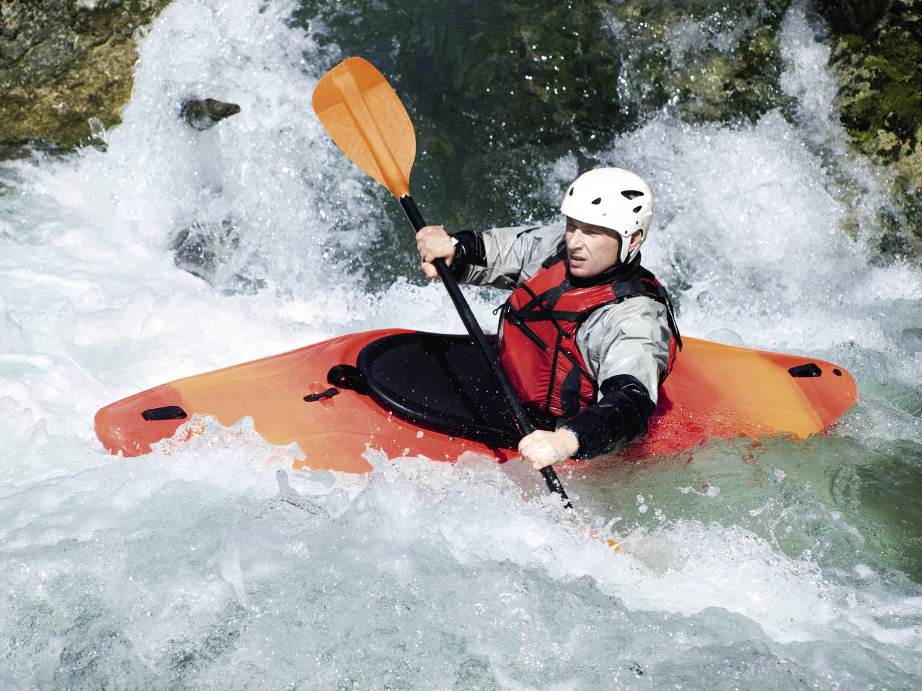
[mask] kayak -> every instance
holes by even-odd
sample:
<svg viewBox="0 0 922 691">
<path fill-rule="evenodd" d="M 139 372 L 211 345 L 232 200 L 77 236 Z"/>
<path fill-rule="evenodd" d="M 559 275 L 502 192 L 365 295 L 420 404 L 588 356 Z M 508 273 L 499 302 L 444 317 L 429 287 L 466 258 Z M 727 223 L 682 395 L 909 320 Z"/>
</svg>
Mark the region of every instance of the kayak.
<svg viewBox="0 0 922 691">
<path fill-rule="evenodd" d="M 153 444 L 169 438 L 185 439 L 197 433 L 192 416 L 211 416 L 227 427 L 249 416 L 256 431 L 273 445 L 296 444 L 304 456 L 294 466 L 359 473 L 372 469 L 363 456 L 368 448 L 380 449 L 390 457 L 421 455 L 437 461 L 455 461 L 466 452 L 482 453 L 502 462 L 516 455 L 518 437 L 513 421 L 473 341 L 469 337 L 402 330 L 380 330 L 343 336 L 274 356 L 167 383 L 102 407 L 95 416 L 96 435 L 111 453 L 134 457 L 151 452 Z M 857 401 L 857 390 L 853 377 L 842 367 L 817 359 L 755 350 L 685 337 L 684 346 L 661 392 L 646 434 L 617 453 L 630 458 L 678 453 L 714 438 L 785 436 L 801 439 L 828 429 Z M 537 428 L 553 429 L 553 420 L 535 411 L 528 411 Z"/>
</svg>

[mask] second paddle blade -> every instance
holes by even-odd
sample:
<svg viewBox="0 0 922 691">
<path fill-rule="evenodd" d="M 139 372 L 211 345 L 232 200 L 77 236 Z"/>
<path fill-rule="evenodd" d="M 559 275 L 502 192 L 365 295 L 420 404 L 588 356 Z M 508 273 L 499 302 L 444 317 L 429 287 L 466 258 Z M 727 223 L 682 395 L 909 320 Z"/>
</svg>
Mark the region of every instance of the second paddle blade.
<svg viewBox="0 0 922 691">
<path fill-rule="evenodd" d="M 400 99 L 384 77 L 374 66 L 362 58 L 352 57 L 341 62 L 324 75 L 315 87 L 312 99 L 314 111 L 334 141 L 356 165 L 387 188 L 398 198 L 409 193 L 409 178 L 415 157 L 416 143 L 413 125 Z"/>
</svg>

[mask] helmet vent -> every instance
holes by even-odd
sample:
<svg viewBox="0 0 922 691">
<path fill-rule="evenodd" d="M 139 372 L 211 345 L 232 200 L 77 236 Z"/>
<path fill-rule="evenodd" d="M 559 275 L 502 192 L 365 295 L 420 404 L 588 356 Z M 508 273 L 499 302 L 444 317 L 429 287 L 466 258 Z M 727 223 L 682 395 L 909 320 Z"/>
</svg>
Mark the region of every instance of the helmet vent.
<svg viewBox="0 0 922 691">
<path fill-rule="evenodd" d="M 568 196 L 573 196 L 574 192 L 575 186 L 571 186 L 571 187 L 568 194 L 570 195 Z"/>
<path fill-rule="evenodd" d="M 640 212 L 642 208 L 642 205 L 640 205 L 633 208 L 633 213 L 635 213 L 635 214 Z"/>
<path fill-rule="evenodd" d="M 591 202 L 591 204 L 596 205 L 602 204 L 601 203 L 602 199 L 600 198 L 602 197 L 598 197 Z"/>
<path fill-rule="evenodd" d="M 644 194 L 642 191 L 634 190 L 624 190 L 620 193 L 629 200 L 632 200 L 639 197 L 644 196 Z"/>
</svg>

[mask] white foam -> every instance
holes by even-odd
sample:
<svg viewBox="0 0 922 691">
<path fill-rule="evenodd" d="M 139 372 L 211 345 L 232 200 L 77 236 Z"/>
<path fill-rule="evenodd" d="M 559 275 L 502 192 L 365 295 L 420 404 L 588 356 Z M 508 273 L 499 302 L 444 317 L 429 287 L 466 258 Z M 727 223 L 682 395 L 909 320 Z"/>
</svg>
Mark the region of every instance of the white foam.
<svg viewBox="0 0 922 691">
<path fill-rule="evenodd" d="M 644 465 L 592 479 L 598 486 L 574 498 L 583 518 L 567 519 L 528 468 L 469 457 L 456 466 L 369 453 L 378 470 L 368 478 L 288 471 L 298 449 L 268 446 L 244 421 L 230 430 L 205 420 L 202 434 L 185 444 L 165 443 L 146 458 L 127 461 L 106 456 L 91 427 L 95 409 L 115 399 L 174 378 L 293 348 L 348 331 L 396 326 L 460 332 L 461 327 L 440 285 L 416 285 L 402 278 L 373 295 L 329 263 L 330 248 L 357 248 L 374 232 L 374 196 L 310 118 L 308 97 L 317 73 L 311 36 L 286 24 L 292 2 L 174 0 L 142 39 L 135 91 L 121 125 L 103 134 L 107 150 L 84 149 L 69 158 L 3 164 L 0 226 L 0 586 L 8 596 L 0 604 L 2 680 L 8 686 L 131 686 L 228 684 L 295 685 L 310 671 L 318 685 L 465 686 L 600 685 L 637 658 L 662 667 L 667 657 L 697 673 L 754 641 L 763 655 L 836 684 L 851 677 L 821 661 L 847 645 L 873 653 L 852 663 L 871 678 L 887 662 L 899 685 L 919 676 L 920 607 L 915 586 L 886 576 L 856 529 L 838 512 L 816 511 L 817 530 L 849 535 L 859 551 L 840 573 L 809 551 L 792 558 L 782 535 L 733 525 L 801 504 L 800 487 L 822 455 L 779 444 L 768 454 L 770 497 L 749 503 L 739 494 L 758 482 L 759 451 L 731 445 L 710 450 L 722 465 L 698 471 L 709 459 L 694 455 L 689 477 L 648 479 Z M 860 375 L 916 382 L 922 363 L 906 354 L 889 315 L 922 295 L 918 268 L 868 263 L 868 236 L 849 239 L 840 228 L 850 215 L 868 219 L 880 192 L 857 163 L 841 164 L 833 176 L 821 155 L 840 144 L 820 48 L 796 8 L 784 21 L 785 89 L 803 104 L 797 125 L 772 112 L 750 127 L 691 126 L 660 116 L 615 142 L 609 160 L 647 172 L 655 187 L 660 211 L 644 257 L 666 280 L 690 285 L 680 296 L 683 329 L 743 343 L 850 357 Z M 192 222 L 219 223 L 229 218 L 241 229 L 241 242 L 210 285 L 174 267 L 170 235 Z M 206 132 L 192 132 L 178 117 L 179 101 L 188 96 L 211 96 L 239 103 L 242 111 Z M 854 435 L 908 440 L 919 423 L 872 404 L 851 421 Z M 492 325 L 499 292 L 466 291 L 483 325 Z M 269 286 L 253 295 L 221 294 L 240 272 Z M 575 158 L 558 161 L 545 195 L 575 171 Z M 606 538 L 617 525 L 620 554 L 588 534 L 590 523 Z M 842 176 L 862 190 L 853 209 L 842 200 Z M 609 508 L 606 483 L 622 483 L 626 500 Z M 681 662 L 685 650 L 695 650 L 705 662 Z M 670 501 L 645 482 L 662 482 Z"/>
</svg>

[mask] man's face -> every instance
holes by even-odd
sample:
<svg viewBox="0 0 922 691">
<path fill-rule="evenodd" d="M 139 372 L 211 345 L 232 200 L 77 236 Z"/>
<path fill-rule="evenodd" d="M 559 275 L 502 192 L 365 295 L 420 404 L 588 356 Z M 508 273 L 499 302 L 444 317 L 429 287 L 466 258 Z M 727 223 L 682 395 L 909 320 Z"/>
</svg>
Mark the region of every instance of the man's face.
<svg viewBox="0 0 922 691">
<path fill-rule="evenodd" d="M 590 278 L 597 275 L 619 263 L 620 238 L 611 231 L 602 227 L 586 223 L 567 217 L 565 236 L 568 263 L 571 275 L 580 278 Z"/>
</svg>

